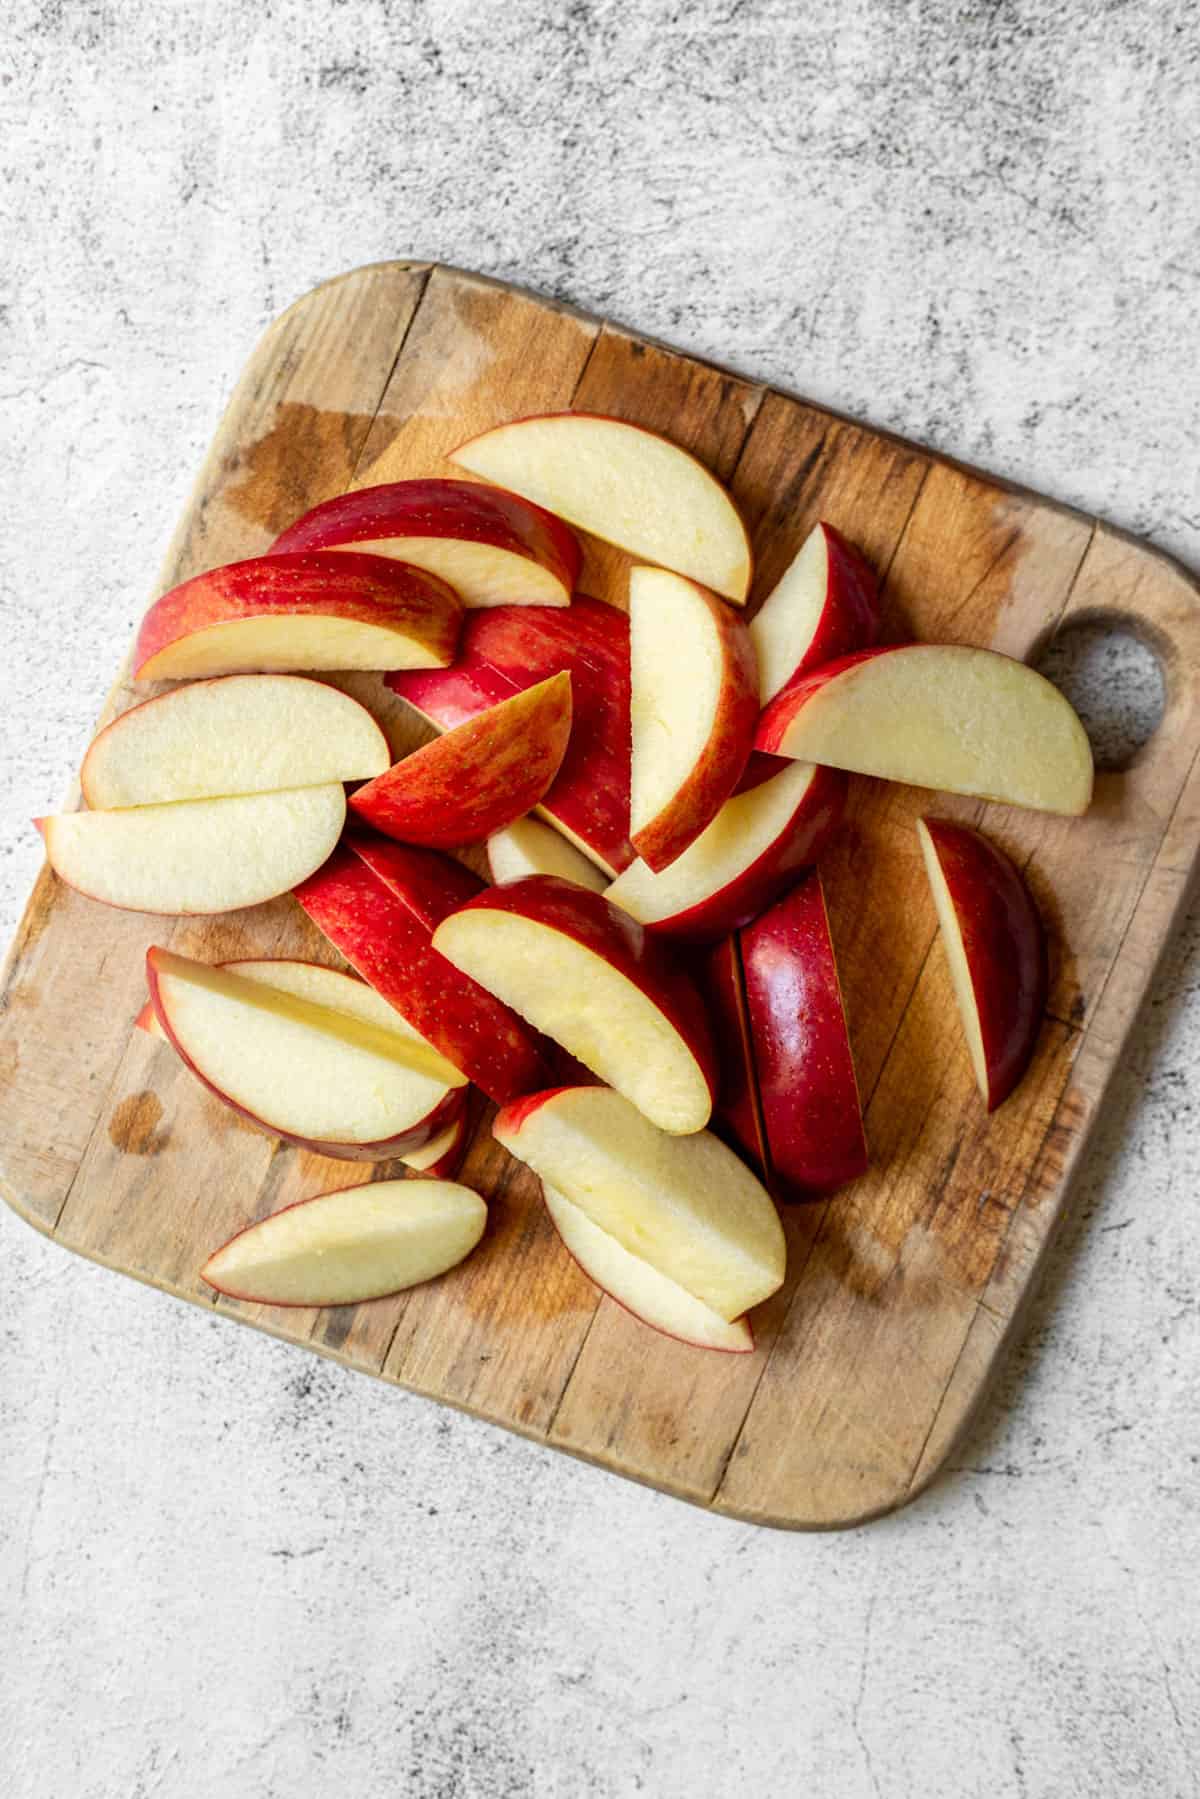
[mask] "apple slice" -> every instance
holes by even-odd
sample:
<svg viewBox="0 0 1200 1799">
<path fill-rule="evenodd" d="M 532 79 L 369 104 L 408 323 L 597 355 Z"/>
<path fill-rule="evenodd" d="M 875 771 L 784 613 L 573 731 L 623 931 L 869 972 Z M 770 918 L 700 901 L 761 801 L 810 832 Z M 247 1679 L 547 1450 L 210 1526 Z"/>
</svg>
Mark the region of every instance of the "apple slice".
<svg viewBox="0 0 1200 1799">
<path fill-rule="evenodd" d="M 390 755 L 385 735 L 365 707 L 337 689 L 293 675 L 234 675 L 179 687 L 131 708 L 95 737 L 84 759 L 80 777 L 84 799 L 92 809 L 115 809 L 370 779 L 389 767 Z"/>
<path fill-rule="evenodd" d="M 630 576 L 632 761 L 629 835 L 639 856 L 655 872 L 674 862 L 714 819 L 741 779 L 752 747 L 758 715 L 757 674 L 747 626 L 714 595 L 691 581 L 659 569 L 635 568 Z"/>
<path fill-rule="evenodd" d="M 1093 772 L 1091 749 L 1082 724 L 1062 694 L 1034 669 L 999 653 L 962 646 L 911 644 L 881 647 L 844 658 L 789 683 L 763 712 L 755 744 L 759 750 L 913 784 L 1069 815 L 1083 814 L 1091 799 Z"/>
<path fill-rule="evenodd" d="M 730 1322 L 776 1291 L 785 1276 L 786 1246 L 778 1214 L 763 1186 L 726 1146 L 708 1131 L 682 1137 L 664 1135 L 619 1093 L 600 1087 L 570 1087 L 532 1095 L 501 1110 L 492 1127 L 497 1140 L 628 1251 Z"/>
<path fill-rule="evenodd" d="M 805 1199 L 828 1193 L 866 1171 L 868 1155 L 844 1009 L 819 872 L 813 871 L 767 913 L 741 932 L 739 941 L 752 1046 L 774 1184 L 780 1198 Z"/>
<path fill-rule="evenodd" d="M 727 491 L 696 458 L 658 434 L 613 418 L 585 413 L 557 413 L 502 424 L 463 444 L 451 459 L 486 480 L 523 495 L 580 528 L 636 556 L 688 576 L 741 605 L 746 599 L 752 571 L 751 549 L 745 527 Z"/>
<path fill-rule="evenodd" d="M 404 1180 L 377 1182 L 330 1192 L 296 1203 L 244 1229 L 214 1253 L 200 1275 L 215 1290 L 238 1299 L 283 1306 L 325 1306 L 355 1304 L 394 1293 L 439 1276 L 458 1264 L 476 1247 L 486 1227 L 487 1211 L 482 1199 L 470 1189 L 446 1180 Z"/>
<path fill-rule="evenodd" d="M 821 665 L 873 645 L 880 629 L 880 615 L 876 576 L 870 565 L 832 526 L 820 521 L 809 534 L 795 557 L 748 627 L 758 660 L 760 704 L 765 705 L 787 682 Z"/>
<path fill-rule="evenodd" d="M 580 562 L 579 544 L 560 519 L 514 494 L 455 479 L 419 479 L 364 488 L 332 498 L 315 507 L 280 535 L 270 554 L 300 551 L 358 551 L 392 557 L 440 578 L 454 589 L 468 608 L 508 604 L 565 606 L 570 600 Z"/>
<path fill-rule="evenodd" d="M 693 1346 L 735 1353 L 752 1353 L 754 1346 L 752 1331 L 744 1318 L 729 1322 L 640 1257 L 630 1254 L 613 1236 L 593 1223 L 587 1214 L 552 1186 L 542 1183 L 546 1205 L 565 1248 L 587 1276 L 625 1310 L 650 1327 Z"/>
<path fill-rule="evenodd" d="M 133 657 L 135 679 L 143 681 L 214 676 L 246 671 L 373 670 L 445 666 L 453 660 L 462 618 L 462 602 L 451 587 L 431 574 L 385 557 L 357 554 L 300 553 L 247 559 L 210 570 L 174 588 L 153 604 L 143 619 Z"/>
<path fill-rule="evenodd" d="M 531 817 L 525 817 L 492 834 L 487 841 L 488 862 L 493 882 L 503 883 L 538 874 L 554 875 L 596 892 L 603 892 L 608 884 L 606 878 L 592 862 L 557 832 Z"/>
<path fill-rule="evenodd" d="M 737 936 L 735 932 L 711 948 L 699 963 L 696 975 L 709 1011 L 719 1055 L 720 1079 L 712 1129 L 744 1158 L 762 1181 L 770 1187 L 770 1163 L 766 1129 L 759 1097 Z"/>
<path fill-rule="evenodd" d="M 920 818 L 917 829 L 973 1067 L 988 1111 L 994 1111 L 1019 1083 L 1031 1059 L 1043 1019 L 1048 987 L 1048 959 L 1044 926 L 1025 880 L 1010 859 L 978 831 L 946 819 Z"/>
<path fill-rule="evenodd" d="M 716 1056 L 704 1007 L 696 988 L 634 920 L 599 895 L 552 876 L 534 876 L 485 891 L 438 926 L 432 943 L 456 968 L 482 984 L 592 1072 L 624 1094 L 665 1132 L 686 1133 L 701 1130 L 708 1121 L 717 1086 Z"/>
<path fill-rule="evenodd" d="M 419 1149 L 403 1151 L 400 1158 L 412 1171 L 428 1174 L 432 1178 L 452 1180 L 460 1167 L 470 1140 L 470 1108 L 465 1097 L 465 1090 L 459 1090 L 463 1096 L 461 1108 L 455 1120 L 442 1132 Z"/>
<path fill-rule="evenodd" d="M 609 899 L 654 932 L 691 941 L 711 941 L 750 921 L 782 892 L 800 870 L 815 862 L 836 830 L 844 810 L 848 779 L 841 771 L 754 754 L 735 795 L 727 800 L 710 825 L 666 868 L 657 874 L 641 861 L 633 862 L 607 890 Z"/>
<path fill-rule="evenodd" d="M 554 780 L 567 749 L 572 715 L 571 674 L 563 672 L 502 702 L 413 753 L 358 790 L 349 800 L 352 810 L 383 833 L 421 846 L 448 848 L 477 842 L 523 815 L 542 798 Z"/>
<path fill-rule="evenodd" d="M 320 867 L 337 844 L 345 816 L 345 792 L 340 782 L 264 793 L 53 816 L 34 821 L 44 838 L 48 858 L 58 877 L 87 896 L 123 909 L 168 914 L 211 914 L 255 906 L 288 891 Z"/>
</svg>

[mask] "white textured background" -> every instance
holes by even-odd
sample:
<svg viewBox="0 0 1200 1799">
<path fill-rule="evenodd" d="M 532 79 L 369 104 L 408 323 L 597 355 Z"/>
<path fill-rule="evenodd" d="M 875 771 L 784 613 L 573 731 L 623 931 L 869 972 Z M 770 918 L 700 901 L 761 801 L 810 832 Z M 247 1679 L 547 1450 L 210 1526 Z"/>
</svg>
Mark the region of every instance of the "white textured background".
<svg viewBox="0 0 1200 1799">
<path fill-rule="evenodd" d="M 39 858 L 28 820 L 64 791 L 240 364 L 268 319 L 320 278 L 393 254 L 436 256 L 548 290 L 1095 509 L 1199 565 L 1200 17 L 1192 0 L 767 0 L 541 0 L 240 0 L 9 0 L 0 19 L 0 923 L 10 933 Z M 1162 968 L 1024 1347 L 954 1471 L 907 1513 L 844 1537 L 792 1538 L 716 1520 L 230 1326 L 71 1258 L 0 1212 L 0 1792 L 8 1799 L 374 1799 L 561 1799 L 756 1793 L 838 1799 L 1176 1798 L 1200 1788 L 1200 1311 L 1197 921 L 1194 915 Z"/>
</svg>

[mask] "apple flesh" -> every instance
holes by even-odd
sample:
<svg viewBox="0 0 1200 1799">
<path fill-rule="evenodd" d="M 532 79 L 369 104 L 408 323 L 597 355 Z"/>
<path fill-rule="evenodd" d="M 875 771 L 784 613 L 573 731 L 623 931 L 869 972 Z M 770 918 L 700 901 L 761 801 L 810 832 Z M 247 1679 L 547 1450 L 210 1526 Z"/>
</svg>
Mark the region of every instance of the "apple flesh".
<svg viewBox="0 0 1200 1799">
<path fill-rule="evenodd" d="M 691 581 L 659 569 L 635 568 L 630 577 L 631 663 L 631 763 L 630 836 L 638 855 L 655 872 L 673 863 L 712 822 L 743 774 L 752 747 L 758 715 L 756 662 L 746 626 L 720 599 Z"/>
<path fill-rule="evenodd" d="M 373 670 L 445 666 L 453 660 L 462 618 L 463 604 L 452 588 L 435 576 L 385 557 L 356 554 L 299 553 L 253 558 L 212 569 L 176 587 L 156 601 L 143 620 L 133 655 L 135 680 L 186 679 L 248 671 Z"/>
<path fill-rule="evenodd" d="M 1082 814 L 1090 803 L 1093 773 L 1091 748 L 1080 720 L 1060 692 L 1032 668 L 998 653 L 963 646 L 911 644 L 881 647 L 844 658 L 788 683 L 763 712 L 755 744 L 759 750 L 908 783 L 1068 815 Z"/>
<path fill-rule="evenodd" d="M 797 555 L 752 620 L 749 628 L 758 663 L 760 703 L 765 706 L 789 681 L 821 665 L 874 645 L 881 624 L 876 576 L 870 565 L 832 526 L 820 521 L 806 538 Z"/>
<path fill-rule="evenodd" d="M 712 1129 L 743 1156 L 765 1185 L 770 1186 L 770 1163 L 766 1132 L 759 1097 L 737 936 L 732 934 L 710 948 L 698 966 L 697 978 L 706 1002 L 718 1050 L 720 1075 Z"/>
<path fill-rule="evenodd" d="M 487 1213 L 483 1200 L 470 1189 L 446 1180 L 404 1180 L 378 1182 L 342 1189 L 301 1201 L 243 1230 L 215 1252 L 201 1271 L 202 1278 L 217 1291 L 239 1299 L 280 1306 L 325 1306 L 355 1304 L 394 1293 L 439 1276 L 462 1261 L 477 1245 L 486 1227 Z"/>
<path fill-rule="evenodd" d="M 599 895 L 552 876 L 536 876 L 487 890 L 437 926 L 432 943 L 458 970 L 481 984 L 639 1108 L 665 1133 L 700 1131 L 708 1121 L 717 1087 L 715 1052 L 702 1000 L 694 985 L 633 919 Z"/>
<path fill-rule="evenodd" d="M 487 841 L 488 862 L 492 879 L 497 884 L 539 874 L 554 875 L 596 892 L 603 892 L 608 884 L 606 878 L 592 862 L 557 832 L 532 817 L 525 817 L 492 834 Z"/>
<path fill-rule="evenodd" d="M 519 818 L 540 801 L 555 778 L 567 748 L 572 725 L 571 675 L 564 672 L 511 697 L 414 752 L 351 796 L 351 810 L 375 828 L 402 841 L 435 848 L 449 848 L 478 842 Z"/>
<path fill-rule="evenodd" d="M 418 479 L 364 488 L 324 501 L 283 532 L 272 547 L 271 555 L 299 551 L 352 551 L 396 558 L 447 583 L 469 608 L 507 604 L 563 606 L 569 603 L 581 560 L 578 543 L 560 519 L 512 493 L 455 479 Z"/>
<path fill-rule="evenodd" d="M 411 1170 L 439 1179 L 453 1179 L 463 1161 L 470 1139 L 470 1109 L 465 1097 L 465 1090 L 460 1090 L 463 1094 L 461 1109 L 454 1121 L 422 1148 L 402 1152 L 400 1158 Z"/>
<path fill-rule="evenodd" d="M 1010 859 L 978 831 L 945 819 L 925 818 L 918 821 L 918 834 L 974 1071 L 988 1111 L 994 1111 L 1019 1083 L 1033 1054 L 1045 1009 L 1048 985 L 1048 959 L 1044 927 L 1028 886 Z"/>
<path fill-rule="evenodd" d="M 559 413 L 532 417 L 500 425 L 465 443 L 453 453 L 452 461 L 484 479 L 523 495 L 579 528 L 640 558 L 697 580 L 735 603 L 745 603 L 752 572 L 751 548 L 743 521 L 727 491 L 696 458 L 658 434 L 613 418 L 585 413 Z"/>
<path fill-rule="evenodd" d="M 776 1291 L 785 1276 L 786 1246 L 778 1215 L 764 1187 L 727 1147 L 708 1131 L 682 1137 L 663 1134 L 620 1094 L 603 1087 L 569 1087 L 530 1096 L 500 1111 L 492 1128 L 498 1141 L 577 1207 L 620 1246 L 730 1322 Z"/>
</svg>

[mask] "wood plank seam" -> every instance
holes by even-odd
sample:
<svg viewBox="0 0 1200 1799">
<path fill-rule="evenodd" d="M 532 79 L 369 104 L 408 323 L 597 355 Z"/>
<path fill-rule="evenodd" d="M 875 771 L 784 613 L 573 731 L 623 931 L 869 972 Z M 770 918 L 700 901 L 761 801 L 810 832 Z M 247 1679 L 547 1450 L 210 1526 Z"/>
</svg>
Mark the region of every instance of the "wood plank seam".
<svg viewBox="0 0 1200 1799">
<path fill-rule="evenodd" d="M 347 485 L 352 486 L 358 474 L 372 431 L 377 420 L 393 376 L 423 305 L 435 265 L 410 265 L 410 269 L 422 276 L 419 296 L 403 329 L 394 355 L 382 385 L 368 424 L 364 432 L 355 457 Z"/>
</svg>

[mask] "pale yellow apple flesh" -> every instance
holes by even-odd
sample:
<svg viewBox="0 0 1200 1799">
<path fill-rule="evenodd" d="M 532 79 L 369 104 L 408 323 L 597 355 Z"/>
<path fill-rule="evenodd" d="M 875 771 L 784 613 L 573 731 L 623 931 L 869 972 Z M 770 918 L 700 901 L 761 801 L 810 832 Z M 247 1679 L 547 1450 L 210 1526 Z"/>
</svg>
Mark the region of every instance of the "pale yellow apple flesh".
<svg viewBox="0 0 1200 1799">
<path fill-rule="evenodd" d="M 419 1149 L 404 1152 L 399 1158 L 414 1172 L 422 1172 L 434 1166 L 454 1145 L 466 1128 L 466 1114 Z"/>
<path fill-rule="evenodd" d="M 986 1103 L 989 1096 L 989 1075 L 977 1003 L 957 912 L 936 849 L 924 820 L 918 819 L 917 830 L 930 888 L 933 896 L 941 935 L 949 966 L 957 1004 L 972 1064 L 980 1091 Z"/>
<path fill-rule="evenodd" d="M 692 775 L 709 742 L 720 702 L 725 658 L 709 607 L 693 585 L 663 570 L 639 568 L 632 571 L 630 583 L 631 745 L 630 836 L 634 837 L 667 807 Z"/>
<path fill-rule="evenodd" d="M 798 553 L 749 626 L 758 661 L 761 702 L 765 705 L 795 672 L 795 643 L 809 641 L 825 603 L 828 581 L 828 557 L 826 536 L 819 526 L 811 531 Z"/>
<path fill-rule="evenodd" d="M 417 537 L 403 536 L 326 545 L 324 550 L 388 556 L 440 577 L 458 593 L 464 605 L 471 608 L 510 604 L 566 606 L 571 597 L 559 579 L 533 559 L 492 545 L 444 537 Z"/>
<path fill-rule="evenodd" d="M 138 680 L 187 679 L 220 676 L 236 669 L 300 673 L 316 670 L 345 671 L 383 671 L 427 668 L 432 661 L 429 646 L 418 637 L 368 621 L 328 615 L 262 615 L 224 621 L 194 631 L 172 642 L 138 670 Z"/>
<path fill-rule="evenodd" d="M 483 1235 L 487 1214 L 483 1199 L 466 1187 L 447 1181 L 398 1180 L 381 1182 L 335 1191 L 292 1206 L 248 1228 L 216 1252 L 202 1269 L 202 1278 L 223 1293 L 267 1304 L 314 1306 L 354 1304 L 393 1293 L 438 1276 L 465 1259 Z"/>
<path fill-rule="evenodd" d="M 487 841 L 488 862 L 493 882 L 500 883 L 536 874 L 556 875 L 596 892 L 604 892 L 608 885 L 608 879 L 593 862 L 557 831 L 531 817 L 527 816 L 492 834 Z"/>
</svg>

